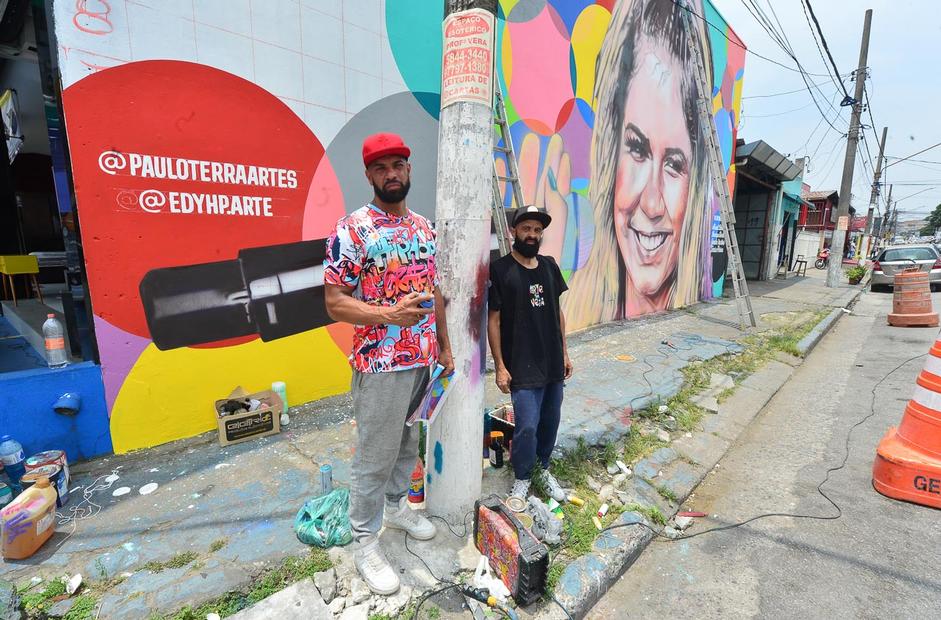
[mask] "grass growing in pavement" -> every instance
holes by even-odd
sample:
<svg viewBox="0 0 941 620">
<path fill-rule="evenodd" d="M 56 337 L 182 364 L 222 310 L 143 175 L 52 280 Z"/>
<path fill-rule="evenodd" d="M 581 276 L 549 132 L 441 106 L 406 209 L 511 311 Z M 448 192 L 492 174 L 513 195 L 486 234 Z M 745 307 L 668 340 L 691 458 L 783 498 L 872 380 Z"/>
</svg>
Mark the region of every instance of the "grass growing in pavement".
<svg viewBox="0 0 941 620">
<path fill-rule="evenodd" d="M 97 605 L 97 601 L 94 597 L 87 595 L 81 595 L 76 598 L 73 603 L 68 612 L 63 616 L 63 620 L 90 620 L 92 617 Z"/>
<path fill-rule="evenodd" d="M 324 550 L 313 547 L 308 555 L 299 557 L 289 557 L 279 566 L 263 573 L 255 579 L 248 592 L 231 592 L 195 608 L 189 606 L 172 615 L 166 616 L 155 614 L 149 620 L 205 620 L 208 613 L 215 613 L 224 618 L 232 615 L 303 579 L 307 578 L 332 567 L 332 563 Z"/>
<path fill-rule="evenodd" d="M 622 459 L 626 464 L 631 465 L 660 448 L 669 445 L 665 442 L 661 441 L 654 435 L 643 435 L 637 427 L 632 425 L 628 433 L 624 438 L 624 447 L 622 451 Z"/>
<path fill-rule="evenodd" d="M 210 546 L 209 551 L 213 553 L 223 548 L 227 543 L 227 539 L 216 539 Z"/>
<path fill-rule="evenodd" d="M 630 503 L 625 506 L 624 511 L 627 512 L 636 512 L 642 514 L 651 522 L 662 526 L 666 524 L 666 518 L 658 506 L 651 506 L 647 507 L 634 503 Z"/>
<path fill-rule="evenodd" d="M 661 496 L 674 504 L 678 504 L 679 501 L 675 493 L 670 489 L 663 485 L 659 485 L 655 487 L 657 491 Z"/>
<path fill-rule="evenodd" d="M 154 573 L 159 573 L 164 570 L 176 568 L 181 568 L 188 565 L 196 560 L 198 556 L 195 552 L 190 551 L 176 554 L 168 560 L 163 562 L 153 561 L 149 562 L 144 565 L 144 569 L 148 570 Z"/>
<path fill-rule="evenodd" d="M 22 609 L 27 615 L 27 617 L 45 617 L 45 611 L 54 604 L 53 599 L 66 593 L 66 585 L 64 581 L 57 579 L 46 584 L 44 588 L 38 591 L 25 593 L 21 595 L 20 605 Z"/>
</svg>

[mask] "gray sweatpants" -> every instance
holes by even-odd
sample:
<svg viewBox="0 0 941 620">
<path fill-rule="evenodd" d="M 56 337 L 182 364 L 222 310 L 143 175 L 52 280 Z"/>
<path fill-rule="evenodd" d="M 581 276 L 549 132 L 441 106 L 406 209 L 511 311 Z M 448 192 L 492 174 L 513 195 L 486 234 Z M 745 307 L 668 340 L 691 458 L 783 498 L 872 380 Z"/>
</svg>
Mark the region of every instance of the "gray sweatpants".
<svg viewBox="0 0 941 620">
<path fill-rule="evenodd" d="M 384 498 L 397 503 L 407 492 L 411 475 L 418 457 L 419 423 L 407 428 L 404 420 L 421 399 L 429 378 L 429 368 L 425 368 L 379 373 L 361 373 L 354 370 L 351 384 L 354 415 L 357 426 L 356 450 L 352 463 L 349 517 L 355 541 L 360 541 L 369 536 L 377 534 L 382 525 Z"/>
</svg>

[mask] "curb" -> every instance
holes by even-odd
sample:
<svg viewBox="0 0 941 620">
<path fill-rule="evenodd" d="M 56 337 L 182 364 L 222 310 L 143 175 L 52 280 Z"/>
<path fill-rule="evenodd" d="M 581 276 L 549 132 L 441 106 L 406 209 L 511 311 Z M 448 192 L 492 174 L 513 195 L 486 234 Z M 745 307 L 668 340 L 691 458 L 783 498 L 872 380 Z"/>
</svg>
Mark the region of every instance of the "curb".
<svg viewBox="0 0 941 620">
<path fill-rule="evenodd" d="M 592 551 L 569 564 L 559 579 L 554 595 L 572 618 L 583 618 L 610 588 L 635 562 L 655 537 L 649 529 L 642 527 L 622 527 L 603 532 L 594 542 Z M 803 357 L 813 350 L 845 312 L 843 308 L 834 308 L 798 345 Z M 732 444 L 711 455 L 710 463 L 682 482 L 682 491 L 677 494 L 680 506 L 699 485 Z M 743 431 L 777 393 L 790 377 L 790 373 L 777 386 L 763 393 L 759 402 L 752 401 L 755 411 L 739 430 Z M 616 524 L 642 523 L 652 525 L 641 515 L 635 512 L 624 512 Z M 566 617 L 557 606 L 550 603 L 537 617 L 546 620 Z M 864 286 L 846 303 L 846 307 L 852 307 L 864 291 Z M 668 518 L 673 515 L 665 512 Z"/>
<path fill-rule="evenodd" d="M 835 308 L 803 338 L 798 342 L 797 347 L 802 357 L 806 357 L 808 354 L 830 330 L 844 313 L 843 308 Z"/>
<path fill-rule="evenodd" d="M 797 347 L 800 352 L 802 357 L 806 357 L 809 352 L 812 351 L 819 342 L 832 328 L 842 315 L 846 314 L 843 308 L 834 308 L 814 329 L 798 342 Z M 868 283 L 868 279 L 847 303 L 845 308 L 849 308 L 853 306 L 865 290 Z"/>
</svg>

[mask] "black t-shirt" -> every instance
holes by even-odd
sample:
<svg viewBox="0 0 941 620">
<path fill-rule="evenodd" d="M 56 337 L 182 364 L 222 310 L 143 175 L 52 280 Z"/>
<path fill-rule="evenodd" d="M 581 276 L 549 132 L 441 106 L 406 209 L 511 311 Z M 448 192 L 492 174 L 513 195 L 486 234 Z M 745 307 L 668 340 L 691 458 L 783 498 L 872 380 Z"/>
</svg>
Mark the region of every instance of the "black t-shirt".
<svg viewBox="0 0 941 620">
<path fill-rule="evenodd" d="M 511 377 L 511 388 L 518 389 L 541 387 L 564 379 L 564 367 L 559 297 L 567 288 L 558 265 L 551 257 L 537 255 L 537 266 L 532 269 L 525 268 L 511 255 L 506 255 L 490 264 L 489 311 L 500 311 L 502 357 Z"/>
</svg>

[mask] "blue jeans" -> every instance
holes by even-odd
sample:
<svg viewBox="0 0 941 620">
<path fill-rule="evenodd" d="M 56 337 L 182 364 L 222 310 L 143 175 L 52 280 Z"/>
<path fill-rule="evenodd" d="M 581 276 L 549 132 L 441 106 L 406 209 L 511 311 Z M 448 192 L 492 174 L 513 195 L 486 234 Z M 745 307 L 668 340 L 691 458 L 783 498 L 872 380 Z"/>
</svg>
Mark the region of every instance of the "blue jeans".
<svg viewBox="0 0 941 620">
<path fill-rule="evenodd" d="M 560 413 L 563 396 L 563 381 L 558 381 L 539 388 L 515 389 L 511 391 L 511 395 L 515 419 L 515 426 L 513 434 L 511 460 L 516 480 L 529 480 L 537 458 L 543 468 L 547 468 L 555 443 L 560 420 Z"/>
</svg>

